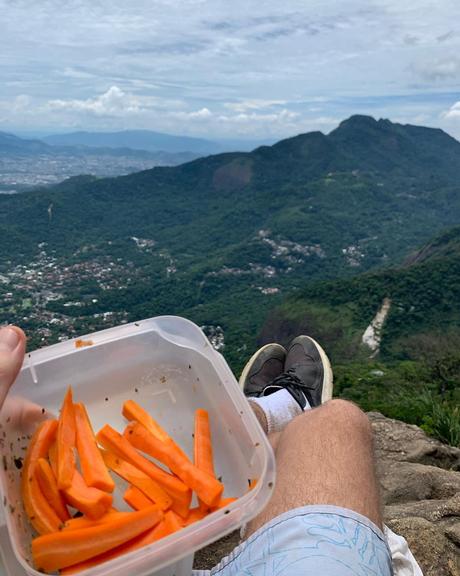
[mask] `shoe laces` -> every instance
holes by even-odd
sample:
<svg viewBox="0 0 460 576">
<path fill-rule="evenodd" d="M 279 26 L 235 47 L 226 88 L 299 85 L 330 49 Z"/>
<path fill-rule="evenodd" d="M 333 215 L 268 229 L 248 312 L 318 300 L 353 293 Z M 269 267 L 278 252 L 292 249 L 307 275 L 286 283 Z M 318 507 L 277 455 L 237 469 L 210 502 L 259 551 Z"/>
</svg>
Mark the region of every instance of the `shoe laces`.
<svg viewBox="0 0 460 576">
<path fill-rule="evenodd" d="M 295 373 L 295 371 L 291 368 L 286 371 L 275 378 L 265 387 L 261 394 L 262 395 L 267 395 L 266 390 L 270 393 L 283 388 L 293 387 L 295 388 L 302 387 L 302 382 L 299 378 Z"/>
</svg>

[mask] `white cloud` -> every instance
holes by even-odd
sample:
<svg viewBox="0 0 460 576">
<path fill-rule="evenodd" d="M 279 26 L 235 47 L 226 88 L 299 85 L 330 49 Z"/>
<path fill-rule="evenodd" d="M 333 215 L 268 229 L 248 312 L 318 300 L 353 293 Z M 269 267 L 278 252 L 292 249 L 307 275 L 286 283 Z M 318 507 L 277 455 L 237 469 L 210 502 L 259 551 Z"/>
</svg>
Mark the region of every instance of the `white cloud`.
<svg viewBox="0 0 460 576">
<path fill-rule="evenodd" d="M 448 80 L 452 79 L 457 80 L 460 78 L 460 58 L 456 56 L 445 57 L 438 59 L 424 61 L 416 66 L 416 70 L 418 70 L 423 77 L 431 81 Z"/>
<path fill-rule="evenodd" d="M 16 112 L 25 110 L 31 106 L 31 99 L 28 95 L 24 94 L 19 94 L 14 100 L 12 105 L 12 109 Z"/>
<path fill-rule="evenodd" d="M 181 111 L 176 112 L 172 112 L 171 115 L 182 119 L 206 119 L 212 117 L 213 115 L 211 111 L 205 107 L 198 110 L 189 112 Z"/>
<path fill-rule="evenodd" d="M 104 129 L 145 128 L 176 133 L 201 134 L 213 137 L 247 134 L 257 138 L 282 137 L 301 130 L 331 128 L 334 121 L 355 113 L 370 113 L 376 116 L 418 118 L 423 113 L 429 122 L 448 128 L 456 115 L 448 110 L 448 96 L 457 93 L 460 76 L 460 37 L 452 23 L 460 20 L 459 0 L 417 0 L 416 4 L 393 0 L 357 0 L 320 2 L 264 0 L 262 12 L 260 2 L 249 0 L 77 0 L 62 3 L 57 0 L 0 0 L 0 73 L 2 126 L 54 131 L 72 127 L 93 130 Z"/>
<path fill-rule="evenodd" d="M 291 122 L 295 120 L 299 117 L 299 114 L 286 109 L 284 109 L 278 112 L 263 114 L 253 112 L 249 113 L 244 112 L 233 115 L 220 115 L 218 119 L 225 122 L 238 123 L 257 122 L 261 123 L 270 122 Z"/>
<path fill-rule="evenodd" d="M 83 100 L 76 99 L 64 100 L 62 99 L 50 100 L 47 105 L 50 110 L 59 111 L 88 112 L 97 115 L 114 115 L 137 114 L 143 111 L 143 107 L 139 98 L 131 94 L 128 94 L 116 86 L 112 86 L 103 94 L 95 98 L 91 98 Z"/>
<path fill-rule="evenodd" d="M 453 104 L 450 108 L 450 109 L 443 113 L 443 118 L 456 120 L 460 119 L 460 101 L 457 101 L 457 102 Z"/>
<path fill-rule="evenodd" d="M 243 113 L 249 110 L 259 110 L 271 108 L 275 106 L 286 105 L 288 101 L 284 100 L 275 100 L 253 99 L 236 102 L 225 103 L 224 107 L 233 111 Z"/>
</svg>

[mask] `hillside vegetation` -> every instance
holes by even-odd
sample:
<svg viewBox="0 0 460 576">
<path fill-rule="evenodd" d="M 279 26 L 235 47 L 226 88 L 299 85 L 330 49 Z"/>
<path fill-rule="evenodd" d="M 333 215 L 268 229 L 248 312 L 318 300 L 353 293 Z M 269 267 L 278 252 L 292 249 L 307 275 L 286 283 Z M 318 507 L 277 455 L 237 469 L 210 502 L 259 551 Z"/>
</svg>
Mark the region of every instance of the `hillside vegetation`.
<svg viewBox="0 0 460 576">
<path fill-rule="evenodd" d="M 459 267 L 439 257 L 435 266 L 426 260 L 430 252 L 418 256 L 419 265 L 405 264 L 405 276 L 393 267 L 402 264 L 407 255 L 447 228 L 460 222 L 460 144 L 441 130 L 397 124 L 364 116 L 353 116 L 328 135 L 314 131 L 245 153 L 218 154 L 172 168 L 159 168 L 112 179 L 75 178 L 53 188 L 0 198 L 0 295 L 2 302 L 0 321 L 19 322 L 31 335 L 31 347 L 119 323 L 162 314 L 182 314 L 205 326 L 237 373 L 254 349 L 266 316 L 293 292 L 313 298 L 315 310 L 308 304 L 312 322 L 329 331 L 332 355 L 340 362 L 354 359 L 360 352 L 359 339 L 391 287 L 393 302 L 381 345 L 383 359 L 407 359 L 415 344 L 403 345 L 404 338 L 431 333 L 434 325 L 442 332 L 459 317 L 452 304 L 457 294 L 451 274 Z M 434 275 L 429 292 L 420 287 L 428 273 Z M 438 313 L 429 307 L 439 299 Z M 299 313 L 299 301 L 291 314 Z M 354 277 L 366 273 L 365 281 Z"/>
<path fill-rule="evenodd" d="M 336 368 L 336 392 L 359 403 L 366 409 L 378 409 L 387 415 L 421 425 L 445 441 L 460 444 L 460 310 L 460 228 L 457 227 L 438 237 L 410 256 L 403 266 L 373 273 L 367 273 L 351 279 L 308 285 L 289 298 L 277 310 L 270 314 L 262 331 L 261 344 L 274 339 L 286 343 L 299 332 L 311 334 L 321 342 L 328 351 Z M 372 351 L 362 341 L 363 334 L 385 299 L 390 302 L 389 312 L 378 336 L 381 342 L 378 350 Z"/>
</svg>

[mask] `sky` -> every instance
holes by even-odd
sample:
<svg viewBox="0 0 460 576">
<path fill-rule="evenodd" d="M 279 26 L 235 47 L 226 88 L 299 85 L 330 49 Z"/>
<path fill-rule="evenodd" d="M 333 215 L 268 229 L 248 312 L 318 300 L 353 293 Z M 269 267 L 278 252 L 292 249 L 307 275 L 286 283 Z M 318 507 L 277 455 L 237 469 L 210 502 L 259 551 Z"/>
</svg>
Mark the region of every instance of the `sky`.
<svg viewBox="0 0 460 576">
<path fill-rule="evenodd" d="M 79 130 L 103 131 L 141 129 L 212 138 L 276 139 L 312 130 L 327 132 L 353 113 L 368 114 L 398 122 L 440 127 L 460 139 L 460 2 L 456 0 L 321 0 L 65 0 L 0 0 L 0 130 L 19 133 L 55 133 Z"/>
</svg>

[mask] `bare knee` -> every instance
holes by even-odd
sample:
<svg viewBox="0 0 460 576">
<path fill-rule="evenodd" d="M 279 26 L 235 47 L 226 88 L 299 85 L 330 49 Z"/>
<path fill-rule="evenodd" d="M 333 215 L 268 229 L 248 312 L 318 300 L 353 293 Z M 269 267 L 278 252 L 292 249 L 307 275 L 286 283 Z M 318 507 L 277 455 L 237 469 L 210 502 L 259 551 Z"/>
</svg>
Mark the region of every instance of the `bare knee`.
<svg viewBox="0 0 460 576">
<path fill-rule="evenodd" d="M 310 427 L 312 424 L 323 428 L 327 430 L 327 434 L 334 435 L 346 436 L 351 434 L 355 436 L 357 435 L 372 440 L 372 429 L 368 417 L 358 406 L 351 402 L 340 399 L 332 399 L 320 407 L 313 410 L 308 410 L 303 414 L 294 420 L 290 425 L 306 426 Z"/>
<path fill-rule="evenodd" d="M 372 433 L 372 431 L 369 419 L 365 413 L 354 403 L 346 400 L 338 399 L 332 399 L 321 407 L 323 411 L 323 417 L 331 419 L 337 423 L 350 426 L 367 433 Z"/>
</svg>

